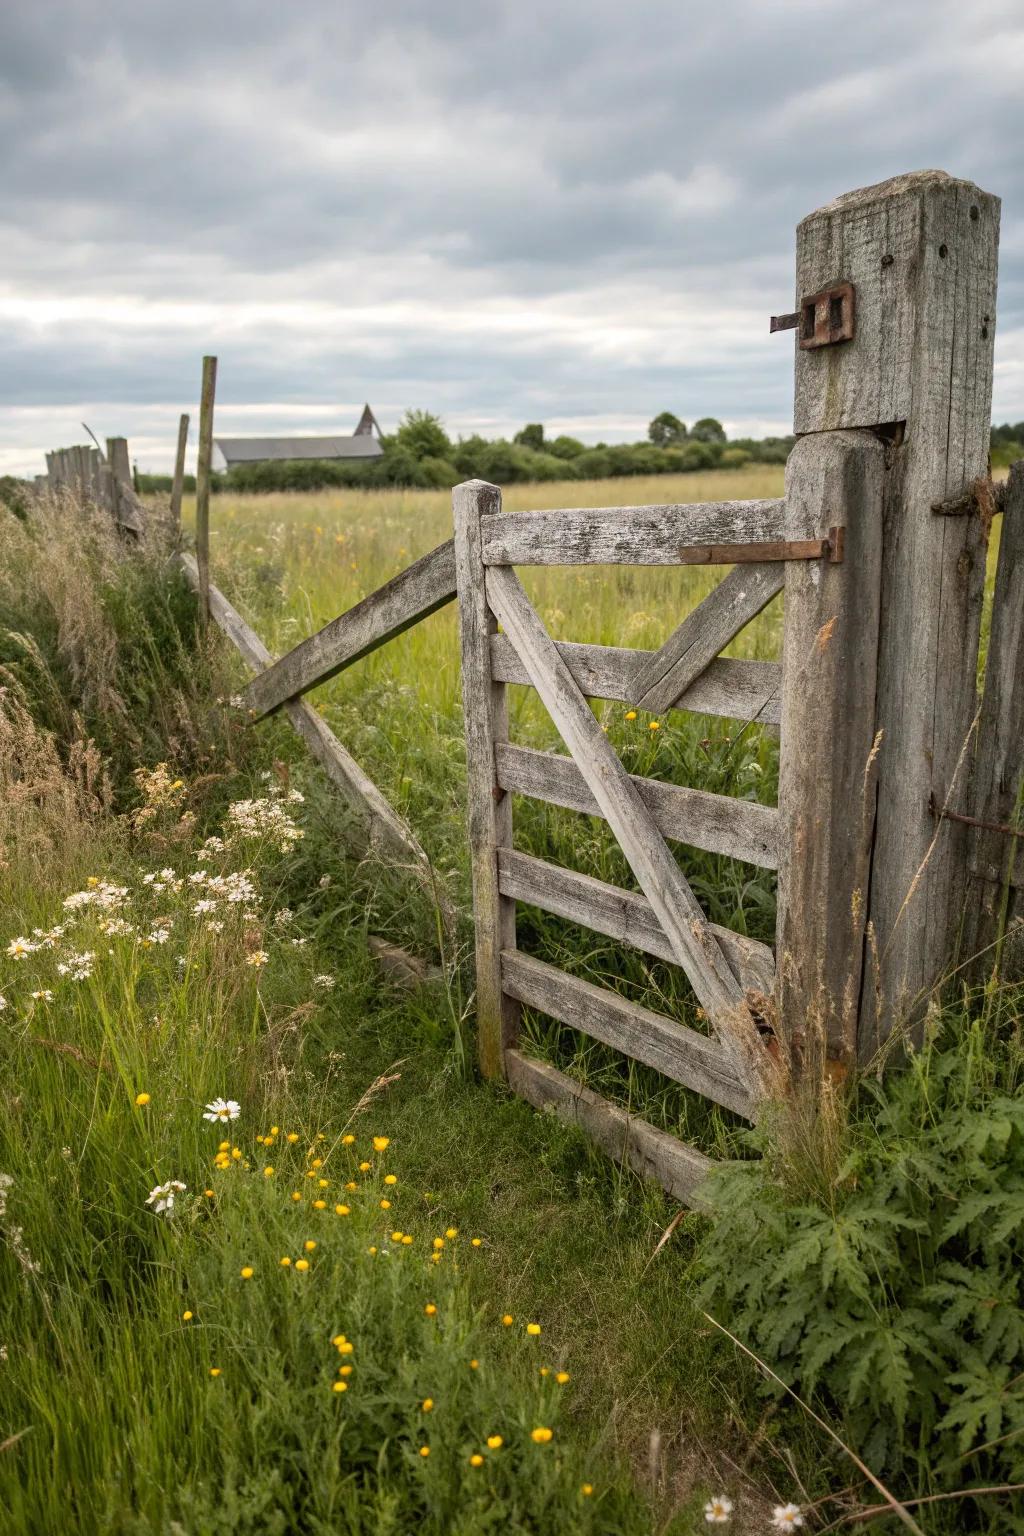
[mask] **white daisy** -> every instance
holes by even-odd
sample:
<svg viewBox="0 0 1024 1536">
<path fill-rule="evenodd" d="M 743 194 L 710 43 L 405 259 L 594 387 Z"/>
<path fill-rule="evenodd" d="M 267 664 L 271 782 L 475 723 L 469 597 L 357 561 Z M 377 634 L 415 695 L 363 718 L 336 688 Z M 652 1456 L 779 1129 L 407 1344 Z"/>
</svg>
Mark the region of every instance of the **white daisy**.
<svg viewBox="0 0 1024 1536">
<path fill-rule="evenodd" d="M 53 997 L 53 992 L 49 989 L 39 989 L 32 992 L 31 996 L 33 1000 L 51 1001 Z"/>
<path fill-rule="evenodd" d="M 154 1188 L 150 1193 L 145 1203 L 153 1208 L 155 1213 L 168 1213 L 173 1209 L 175 1194 L 184 1193 L 187 1187 L 182 1181 L 170 1180 Z"/>
<path fill-rule="evenodd" d="M 221 1098 L 215 1099 L 206 1105 L 203 1118 L 211 1123 L 231 1121 L 237 1118 L 240 1114 L 240 1105 L 237 1101 Z"/>
<path fill-rule="evenodd" d="M 23 960 L 38 947 L 27 938 L 22 935 L 11 940 L 7 949 L 7 955 L 16 960 Z"/>
<path fill-rule="evenodd" d="M 268 963 L 269 955 L 264 950 L 256 950 L 246 956 L 246 963 L 257 970 L 263 967 Z"/>
<path fill-rule="evenodd" d="M 775 1507 L 773 1511 L 772 1523 L 778 1530 L 790 1531 L 802 1526 L 804 1521 L 800 1506 L 793 1503 L 788 1503 L 782 1506 Z"/>
<path fill-rule="evenodd" d="M 723 1495 L 718 1495 L 707 1502 L 704 1507 L 704 1516 L 706 1523 L 712 1524 L 719 1523 L 727 1523 L 731 1516 L 733 1509 L 732 1501 Z"/>
</svg>

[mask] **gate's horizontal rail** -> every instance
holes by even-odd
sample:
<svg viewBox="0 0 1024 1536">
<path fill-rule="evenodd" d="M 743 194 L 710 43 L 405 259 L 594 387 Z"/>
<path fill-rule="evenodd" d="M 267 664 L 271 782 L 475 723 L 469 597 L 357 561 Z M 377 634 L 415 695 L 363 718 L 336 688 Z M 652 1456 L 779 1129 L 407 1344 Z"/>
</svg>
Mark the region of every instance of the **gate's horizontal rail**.
<svg viewBox="0 0 1024 1536">
<path fill-rule="evenodd" d="M 670 707 L 745 722 L 754 721 L 777 725 L 780 718 L 781 667 L 772 661 L 738 660 L 719 657 L 713 661 Z M 637 674 L 658 652 L 569 642 L 557 642 L 557 649 L 580 689 L 588 697 L 629 702 L 634 694 Z M 529 672 L 506 636 L 497 633 L 490 638 L 492 678 L 498 682 L 530 684 Z"/>
<path fill-rule="evenodd" d="M 633 1168 L 640 1176 L 658 1181 L 669 1194 L 690 1206 L 703 1207 L 699 1189 L 716 1164 L 693 1147 L 635 1117 L 607 1101 L 548 1064 L 528 1057 L 516 1050 L 508 1050 L 505 1057 L 508 1081 L 513 1090 L 539 1110 L 550 1112 L 565 1123 L 578 1125 L 608 1156 Z"/>
<path fill-rule="evenodd" d="M 532 1007 L 651 1068 L 751 1120 L 752 1099 L 719 1043 L 671 1019 L 634 1003 L 609 990 L 577 978 L 548 963 L 510 949 L 501 954 L 502 989 L 528 1007 Z"/>
<path fill-rule="evenodd" d="M 708 851 L 722 854 L 765 868 L 778 868 L 778 812 L 775 808 L 630 774 L 633 783 L 663 836 Z M 561 755 L 500 743 L 495 751 L 498 786 L 572 810 L 599 816 L 604 815 L 574 760 Z"/>
<path fill-rule="evenodd" d="M 484 565 L 575 565 L 588 564 L 673 565 L 687 562 L 686 553 L 718 545 L 746 546 L 773 543 L 796 536 L 784 523 L 784 499 L 773 499 L 655 506 L 568 509 L 494 514 L 482 521 Z M 739 558 L 771 559 L 771 554 L 741 555 L 723 556 L 717 563 L 730 563 Z"/>
<path fill-rule="evenodd" d="M 243 701 L 256 717 L 262 716 L 325 681 L 453 600 L 456 593 L 454 543 L 449 539 L 294 648 L 249 684 Z"/>
<path fill-rule="evenodd" d="M 499 891 L 504 895 L 529 904 L 669 962 L 677 963 L 672 947 L 647 899 L 641 893 L 631 892 L 588 876 L 510 849 L 498 849 Z M 776 965 L 770 947 L 714 924 L 709 924 L 734 973 L 745 989 L 771 995 Z"/>
</svg>

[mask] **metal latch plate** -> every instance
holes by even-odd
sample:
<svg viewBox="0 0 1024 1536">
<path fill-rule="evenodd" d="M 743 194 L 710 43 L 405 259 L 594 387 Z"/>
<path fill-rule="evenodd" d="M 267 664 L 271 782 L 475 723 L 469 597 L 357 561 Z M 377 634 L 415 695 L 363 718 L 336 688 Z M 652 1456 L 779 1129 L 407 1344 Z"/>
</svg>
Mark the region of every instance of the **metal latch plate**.
<svg viewBox="0 0 1024 1536">
<path fill-rule="evenodd" d="M 770 333 L 786 329 L 798 329 L 800 349 L 809 350 L 851 340 L 855 333 L 855 288 L 851 282 L 844 282 L 802 299 L 799 310 L 787 314 L 770 317 Z"/>
</svg>

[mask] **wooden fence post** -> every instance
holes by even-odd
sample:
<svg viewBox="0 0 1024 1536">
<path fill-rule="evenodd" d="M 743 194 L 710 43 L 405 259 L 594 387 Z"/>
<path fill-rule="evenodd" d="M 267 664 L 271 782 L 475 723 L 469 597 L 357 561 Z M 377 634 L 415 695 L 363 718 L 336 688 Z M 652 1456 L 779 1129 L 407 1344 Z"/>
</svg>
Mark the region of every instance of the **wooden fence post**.
<svg viewBox="0 0 1024 1536">
<path fill-rule="evenodd" d="M 972 850 L 964 950 L 968 956 L 977 955 L 976 971 L 982 977 L 994 971 L 1005 980 L 1024 980 L 1024 460 L 1013 464 L 1003 500 L 1003 516 L 972 793 L 971 815 L 990 825 L 969 829 Z M 1008 825 L 1022 828 L 1017 838 L 997 829 Z"/>
<path fill-rule="evenodd" d="M 459 609 L 469 831 L 471 850 L 477 986 L 476 999 L 479 1062 L 483 1074 L 490 1077 L 505 1076 L 505 1051 L 517 1042 L 521 1010 L 519 1003 L 502 991 L 501 951 L 515 949 L 515 901 L 499 892 L 498 849 L 512 847 L 512 797 L 498 786 L 495 748 L 508 740 L 506 685 L 492 679 L 490 640 L 498 626 L 486 600 L 481 531 L 482 519 L 501 510 L 501 493 L 498 487 L 475 479 L 453 489 L 456 577 Z"/>
<path fill-rule="evenodd" d="M 170 510 L 173 532 L 176 539 L 180 536 L 182 495 L 189 424 L 189 415 L 183 412 L 180 417 L 175 461 L 170 500 Z"/>
<path fill-rule="evenodd" d="M 885 448 L 869 431 L 814 434 L 797 442 L 786 467 L 786 536 L 827 536 L 836 525 L 844 528 L 842 561 L 789 561 L 786 566 L 779 794 L 780 856 L 776 954 L 778 1013 L 795 1068 L 818 1078 L 823 1063 L 834 1076 L 856 1059 L 857 1027 L 875 805 L 875 697 L 879 629 Z"/>
<path fill-rule="evenodd" d="M 861 1054 L 887 1035 L 900 1017 L 914 1012 L 951 963 L 962 912 L 967 845 L 962 825 L 935 819 L 930 808 L 956 800 L 964 791 L 976 705 L 975 676 L 985 564 L 981 520 L 959 501 L 988 466 L 999 200 L 970 183 L 928 170 L 846 194 L 802 221 L 797 236 L 797 302 L 845 281 L 855 286 L 853 339 L 796 351 L 795 429 L 799 435 L 868 427 L 888 441 L 890 457 L 886 478 L 876 727 L 883 733 L 879 762 L 878 812 L 868 911 L 877 957 L 881 1008 L 876 1025 L 865 989 L 861 1023 Z M 942 516 L 942 504 L 959 502 L 960 512 Z"/>
<path fill-rule="evenodd" d="M 106 439 L 107 459 L 113 482 L 113 501 L 109 508 L 116 521 L 120 521 L 119 510 L 122 499 L 135 501 L 129 451 L 127 439 L 123 437 L 109 437 Z M 128 497 L 122 496 L 127 491 Z"/>
<path fill-rule="evenodd" d="M 209 506 L 217 359 L 207 355 L 203 360 L 202 387 L 200 407 L 196 497 L 196 546 L 199 581 L 199 603 L 200 625 L 205 630 L 209 619 Z"/>
</svg>

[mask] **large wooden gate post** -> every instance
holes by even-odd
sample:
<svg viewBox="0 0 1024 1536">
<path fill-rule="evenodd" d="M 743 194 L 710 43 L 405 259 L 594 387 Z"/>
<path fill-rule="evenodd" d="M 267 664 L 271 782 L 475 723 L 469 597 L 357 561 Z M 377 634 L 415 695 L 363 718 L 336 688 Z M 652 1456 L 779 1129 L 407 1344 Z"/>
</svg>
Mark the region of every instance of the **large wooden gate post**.
<svg viewBox="0 0 1024 1536">
<path fill-rule="evenodd" d="M 876 720 L 882 739 L 878 762 L 878 807 L 868 906 L 881 1007 L 873 1008 L 873 977 L 866 978 L 859 1030 L 862 1057 L 919 1003 L 951 964 L 962 914 L 966 847 L 963 826 L 932 814 L 964 791 L 976 708 L 976 664 L 985 569 L 984 531 L 967 491 L 988 468 L 999 201 L 970 183 L 928 170 L 847 194 L 804 219 L 797 232 L 797 303 L 843 283 L 853 285 L 852 339 L 830 339 L 842 318 L 840 297 L 823 298 L 802 321 L 810 333 L 796 355 L 795 430 L 799 435 L 871 428 L 887 443 Z"/>
<path fill-rule="evenodd" d="M 502 509 L 500 488 L 476 479 L 453 488 L 455 560 L 460 627 L 462 683 L 467 767 L 467 790 L 476 954 L 478 1051 L 482 1073 L 492 1077 L 505 1075 L 505 1051 L 518 1041 L 520 1004 L 502 989 L 501 952 L 515 949 L 515 901 L 499 890 L 498 850 L 512 848 L 512 796 L 499 786 L 495 749 L 508 741 L 506 685 L 492 679 L 490 640 L 498 624 L 487 602 L 482 547 L 482 522 Z"/>
</svg>

